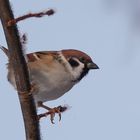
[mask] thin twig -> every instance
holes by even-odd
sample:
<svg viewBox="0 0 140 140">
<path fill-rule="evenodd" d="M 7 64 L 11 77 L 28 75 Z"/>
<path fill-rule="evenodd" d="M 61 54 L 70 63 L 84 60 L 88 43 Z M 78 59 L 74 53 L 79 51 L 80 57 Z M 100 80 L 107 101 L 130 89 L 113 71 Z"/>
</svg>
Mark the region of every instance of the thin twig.
<svg viewBox="0 0 140 140">
<path fill-rule="evenodd" d="M 11 20 L 9 22 L 8 20 L 8 25 L 7 23 L 8 27 L 13 25 L 20 21 L 25 20 L 25 19 L 34 17 L 38 18 L 42 17 L 46 15 L 50 16 L 54 14 L 56 12 L 52 9 L 50 9 L 48 10 L 43 12 L 33 13 L 29 13 L 25 15 L 19 17 Z"/>
</svg>

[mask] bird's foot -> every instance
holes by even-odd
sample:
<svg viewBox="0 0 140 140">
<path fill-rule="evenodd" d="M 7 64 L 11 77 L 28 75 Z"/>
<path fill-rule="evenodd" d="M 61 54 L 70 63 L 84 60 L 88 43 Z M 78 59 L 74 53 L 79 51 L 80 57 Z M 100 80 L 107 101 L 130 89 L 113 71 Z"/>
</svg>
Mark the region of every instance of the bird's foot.
<svg viewBox="0 0 140 140">
<path fill-rule="evenodd" d="M 50 119 L 52 124 L 54 124 L 54 118 L 56 113 L 57 113 L 59 117 L 59 121 L 61 121 L 61 113 L 65 111 L 66 111 L 67 107 L 65 106 L 61 107 L 63 106 L 60 106 L 52 108 L 45 106 L 42 102 L 38 102 L 38 106 L 48 110 L 49 111 L 38 115 L 38 119 L 41 119 L 43 117 L 48 117 L 46 116 L 50 115 Z"/>
</svg>

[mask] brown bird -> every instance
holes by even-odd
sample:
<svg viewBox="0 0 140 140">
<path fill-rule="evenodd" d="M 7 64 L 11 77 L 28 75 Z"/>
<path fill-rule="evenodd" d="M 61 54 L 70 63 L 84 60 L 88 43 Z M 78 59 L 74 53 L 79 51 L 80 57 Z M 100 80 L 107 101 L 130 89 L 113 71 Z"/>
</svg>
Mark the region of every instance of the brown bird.
<svg viewBox="0 0 140 140">
<path fill-rule="evenodd" d="M 79 82 L 86 74 L 88 74 L 89 70 L 93 69 L 97 69 L 99 68 L 86 53 L 83 52 L 78 50 L 68 49 L 70 50 L 52 51 L 44 51 L 31 53 L 26 55 L 27 65 L 29 70 L 29 74 L 31 85 L 35 85 L 32 93 L 35 101 L 36 106 L 40 106 L 45 108 L 49 110 L 48 114 L 51 114 L 51 119 L 52 123 L 55 113 L 58 113 L 61 118 L 61 116 L 60 112 L 64 109 L 60 106 L 52 109 L 44 105 L 43 106 L 43 102 L 54 100 L 60 97 L 70 90 L 73 86 Z M 8 62 L 8 81 L 16 88 L 15 78 L 12 66 Z M 8 57 L 9 59 L 9 53 L 7 49 L 3 47 L 1 47 L 1 48 Z"/>
</svg>

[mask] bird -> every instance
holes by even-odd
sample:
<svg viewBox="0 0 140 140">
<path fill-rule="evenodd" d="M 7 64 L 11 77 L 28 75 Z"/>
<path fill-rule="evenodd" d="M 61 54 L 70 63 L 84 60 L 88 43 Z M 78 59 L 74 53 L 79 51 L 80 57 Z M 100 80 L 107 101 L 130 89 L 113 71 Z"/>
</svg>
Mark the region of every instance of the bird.
<svg viewBox="0 0 140 140">
<path fill-rule="evenodd" d="M 36 106 L 45 108 L 46 109 L 50 111 L 45 114 L 50 114 L 51 118 L 51 122 L 53 123 L 55 113 L 58 113 L 60 118 L 61 118 L 61 112 L 66 109 L 60 106 L 54 108 L 50 108 L 44 105 L 43 103 L 49 101 L 55 100 L 59 98 L 70 90 L 71 90 L 73 86 L 80 82 L 88 73 L 91 70 L 95 69 L 99 69 L 98 65 L 95 63 L 93 61 L 89 55 L 82 51 L 73 49 L 62 49 L 64 50 L 52 51 L 40 51 L 27 54 L 25 54 L 27 65 L 29 72 L 29 77 L 31 85 L 34 85 L 32 94 L 34 99 L 35 103 Z M 16 90 L 16 84 L 14 75 L 14 71 L 11 64 L 10 63 L 9 50 L 4 47 L 0 47 L 6 55 L 8 57 L 9 61 L 7 65 L 8 72 L 7 76 L 8 80 L 15 88 Z"/>
</svg>

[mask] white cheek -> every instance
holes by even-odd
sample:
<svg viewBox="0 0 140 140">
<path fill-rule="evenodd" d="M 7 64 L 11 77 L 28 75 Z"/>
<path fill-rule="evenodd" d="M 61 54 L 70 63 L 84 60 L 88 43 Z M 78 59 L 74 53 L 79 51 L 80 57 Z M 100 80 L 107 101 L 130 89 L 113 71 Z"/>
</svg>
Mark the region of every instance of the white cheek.
<svg viewBox="0 0 140 140">
<path fill-rule="evenodd" d="M 76 79 L 80 77 L 78 76 L 80 76 L 82 71 L 84 67 L 84 64 L 80 62 L 80 61 L 76 59 L 76 60 L 79 64 L 79 66 L 74 68 L 71 67 L 71 66 L 62 54 L 61 50 L 59 53 L 59 56 L 60 54 L 62 61 L 63 59 L 63 65 L 65 65 L 65 68 L 66 66 L 68 72 L 69 72 L 71 76 L 71 80 L 78 80 Z"/>
<path fill-rule="evenodd" d="M 75 79 L 79 78 L 79 77 L 81 74 L 83 70 L 84 66 L 84 64 L 79 61 L 79 66 L 72 69 L 72 74 L 74 78 Z"/>
</svg>

